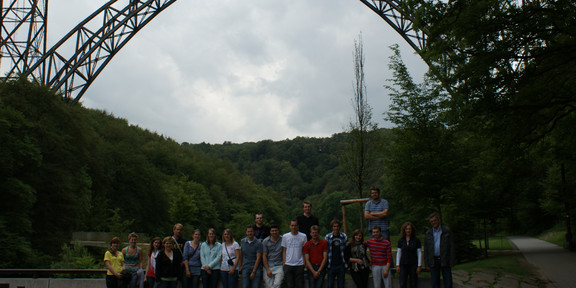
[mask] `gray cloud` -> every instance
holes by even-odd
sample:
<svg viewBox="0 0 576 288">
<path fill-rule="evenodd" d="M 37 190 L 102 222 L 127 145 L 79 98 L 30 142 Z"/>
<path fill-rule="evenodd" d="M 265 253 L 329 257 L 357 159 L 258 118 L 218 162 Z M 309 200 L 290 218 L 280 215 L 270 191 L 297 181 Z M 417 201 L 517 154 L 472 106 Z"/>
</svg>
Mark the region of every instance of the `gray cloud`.
<svg viewBox="0 0 576 288">
<path fill-rule="evenodd" d="M 403 52 L 407 64 L 418 80 L 426 67 L 399 35 L 380 18 L 360 2 L 351 0 L 325 1 L 296 0 L 286 1 L 257 0 L 247 1 L 200 1 L 180 0 L 164 11 L 130 41 L 105 69 L 83 97 L 82 101 L 85 106 L 105 110 L 134 124 L 182 142 L 196 143 L 205 141 L 211 143 L 256 141 L 266 139 L 278 140 L 300 136 L 328 136 L 342 131 L 352 116 L 351 100 L 353 75 L 352 64 L 354 41 L 362 30 L 365 51 L 368 94 L 375 121 L 385 127 L 382 114 L 387 111 L 389 100 L 383 86 L 391 75 L 388 69 L 389 46 L 398 42 Z M 49 41 L 54 42 L 105 1 L 50 1 L 50 15 L 53 23 L 49 24 Z"/>
</svg>

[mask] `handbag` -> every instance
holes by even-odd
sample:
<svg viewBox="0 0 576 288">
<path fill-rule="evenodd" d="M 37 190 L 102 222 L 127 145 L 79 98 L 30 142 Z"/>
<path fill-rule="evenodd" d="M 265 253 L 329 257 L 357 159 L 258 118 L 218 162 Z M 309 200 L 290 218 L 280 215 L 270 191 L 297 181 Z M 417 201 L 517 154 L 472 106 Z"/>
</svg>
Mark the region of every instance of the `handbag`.
<svg viewBox="0 0 576 288">
<path fill-rule="evenodd" d="M 228 265 L 233 266 L 234 264 L 233 258 L 230 257 L 226 244 L 224 242 L 224 249 L 225 249 L 227 254 L 229 258 L 227 261 Z"/>
</svg>

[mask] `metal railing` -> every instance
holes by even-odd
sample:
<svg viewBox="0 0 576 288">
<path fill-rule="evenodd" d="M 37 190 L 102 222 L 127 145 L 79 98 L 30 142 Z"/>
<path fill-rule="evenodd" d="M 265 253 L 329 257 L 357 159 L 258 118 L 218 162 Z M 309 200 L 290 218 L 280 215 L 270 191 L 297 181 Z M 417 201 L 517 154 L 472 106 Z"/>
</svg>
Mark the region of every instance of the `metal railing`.
<svg viewBox="0 0 576 288">
<path fill-rule="evenodd" d="M 68 275 L 70 276 L 65 278 L 75 278 L 79 276 L 96 275 L 105 275 L 107 271 L 106 269 L 0 269 L 0 278 L 15 278 L 24 276 L 32 278 L 48 278 L 56 276 Z"/>
</svg>

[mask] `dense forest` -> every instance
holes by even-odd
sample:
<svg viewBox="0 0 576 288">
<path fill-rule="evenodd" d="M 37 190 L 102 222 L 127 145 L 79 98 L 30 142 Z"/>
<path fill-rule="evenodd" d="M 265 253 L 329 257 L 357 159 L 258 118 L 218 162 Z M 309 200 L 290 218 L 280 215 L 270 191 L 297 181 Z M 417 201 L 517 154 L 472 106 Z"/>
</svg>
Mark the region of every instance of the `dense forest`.
<svg viewBox="0 0 576 288">
<path fill-rule="evenodd" d="M 384 117 L 396 125 L 392 130 L 368 126 L 367 136 L 377 140 L 370 147 L 377 150 L 370 162 L 377 174 L 363 178 L 366 195 L 358 194 L 348 166 L 343 164 L 344 155 L 354 148 L 355 128 L 324 138 L 299 137 L 280 141 L 265 140 L 254 143 L 193 144 L 181 143 L 133 125 L 106 112 L 65 103 L 60 95 L 43 86 L 22 79 L 0 82 L 0 246 L 1 268 L 23 268 L 46 267 L 64 257 L 62 247 L 71 241 L 73 231 L 101 231 L 120 236 L 132 231 L 154 236 L 169 235 L 174 222 L 184 223 L 186 231 L 231 228 L 240 239 L 245 225 L 253 222 L 253 213 L 263 213 L 268 224 L 277 223 L 287 232 L 287 221 L 299 214 L 302 200 L 313 202 L 313 213 L 320 218 L 323 233 L 330 219 L 343 218 L 339 200 L 366 197 L 370 185 L 379 186 L 390 203 L 391 232 L 396 233 L 403 222 L 413 221 L 421 234 L 427 226 L 426 215 L 438 210 L 456 234 L 459 261 L 474 259 L 478 254 L 469 241 L 491 233 L 538 233 L 560 223 L 567 228 L 567 238 L 573 232 L 571 220 L 576 214 L 576 136 L 573 132 L 576 125 L 576 34 L 576 8 L 571 1 L 527 1 L 522 5 L 495 0 L 442 2 L 444 1 L 409 1 L 405 9 L 414 9 L 415 25 L 428 28 L 429 40 L 421 55 L 432 67 L 421 83 L 414 81 L 402 61 L 398 48 L 394 46 L 389 68 L 395 74 L 387 86 L 393 103 Z M 347 217 L 349 228 L 361 227 L 361 206 L 351 205 Z"/>
<path fill-rule="evenodd" d="M 4 268 L 46 266 L 60 253 L 62 244 L 71 242 L 72 231 L 106 231 L 121 236 L 130 231 L 144 232 L 150 235 L 170 235 L 172 224 L 179 222 L 205 231 L 212 226 L 221 231 L 225 226 L 238 231 L 253 220 L 253 213 L 264 212 L 270 222 L 283 224 L 287 216 L 286 201 L 273 189 L 254 183 L 251 178 L 239 172 L 232 163 L 180 145 L 172 140 L 128 124 L 127 120 L 115 118 L 108 113 L 65 104 L 59 96 L 41 86 L 19 80 L 1 84 L 0 93 L 0 170 L 0 242 L 0 255 L 7 259 L 1 264 Z"/>
</svg>

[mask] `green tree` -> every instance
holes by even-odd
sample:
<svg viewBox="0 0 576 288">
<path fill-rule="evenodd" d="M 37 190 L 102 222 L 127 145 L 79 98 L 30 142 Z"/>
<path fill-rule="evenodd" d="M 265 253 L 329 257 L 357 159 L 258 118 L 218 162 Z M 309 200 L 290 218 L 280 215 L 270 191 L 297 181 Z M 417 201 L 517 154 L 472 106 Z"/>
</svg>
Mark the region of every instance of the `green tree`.
<svg viewBox="0 0 576 288">
<path fill-rule="evenodd" d="M 433 210 L 443 214 L 443 221 L 450 224 L 455 231 L 459 231 L 457 245 L 457 255 L 460 260 L 474 257 L 471 253 L 470 241 L 474 227 L 471 212 L 472 210 L 461 209 L 460 205 L 465 195 L 470 195 L 468 184 L 469 179 L 468 158 L 464 153 L 463 147 L 456 145 L 458 137 L 457 131 L 449 125 L 449 110 L 446 105 L 449 97 L 440 84 L 430 73 L 426 74 L 423 82 L 419 84 L 415 82 L 402 61 L 398 45 L 391 47 L 393 53 L 389 67 L 393 72 L 392 85 L 387 85 L 392 100 L 388 120 L 397 125 L 391 142 L 388 146 L 387 169 L 389 188 L 398 205 L 399 216 L 423 226 L 429 226 L 424 220 Z"/>
<path fill-rule="evenodd" d="M 431 210 L 442 211 L 442 203 L 451 198 L 448 187 L 456 180 L 451 178 L 454 163 L 450 159 L 454 150 L 451 131 L 447 127 L 444 104 L 448 96 L 430 75 L 426 75 L 425 80 L 422 84 L 416 84 L 401 59 L 401 55 L 397 45 L 391 47 L 393 53 L 389 67 L 393 72 L 392 85 L 385 85 L 389 89 L 392 102 L 387 119 L 397 125 L 387 157 L 388 177 L 394 188 L 393 193 L 401 200 L 416 204 L 414 208 L 423 210 L 416 214 L 424 217 Z"/>
<path fill-rule="evenodd" d="M 62 245 L 59 261 L 54 262 L 50 265 L 52 269 L 100 269 L 101 265 L 95 260 L 92 254 L 90 254 L 87 248 L 79 243 L 75 243 L 74 245 L 70 245 L 66 244 Z"/>
<path fill-rule="evenodd" d="M 363 47 L 362 34 L 354 42 L 354 75 L 353 88 L 354 96 L 352 100 L 354 111 L 354 118 L 349 124 L 347 134 L 347 144 L 345 148 L 339 155 L 339 159 L 342 169 L 346 174 L 356 193 L 358 200 L 364 198 L 364 191 L 367 183 L 375 183 L 381 171 L 378 155 L 381 151 L 380 135 L 377 131 L 377 124 L 372 121 L 372 108 L 369 106 L 364 73 L 365 59 Z M 359 215 L 360 227 L 363 229 L 364 220 L 363 215 Z M 364 206 L 359 205 L 361 212 Z"/>
<path fill-rule="evenodd" d="M 427 45 L 421 54 L 438 77 L 450 91 L 450 106 L 461 128 L 490 139 L 491 150 L 496 153 L 495 158 L 508 159 L 526 165 L 509 167 L 527 171 L 527 167 L 550 167 L 550 173 L 565 164 L 564 159 L 573 159 L 574 152 L 558 153 L 574 145 L 564 138 L 573 130 L 576 107 L 576 53 L 573 49 L 576 45 L 576 6 L 570 0 L 550 1 L 506 1 L 490 0 L 468 1 L 427 1 L 409 1 L 416 20 L 415 26 L 428 32 Z M 529 184 L 514 190 L 506 190 L 510 194 L 522 195 L 513 209 L 519 224 L 527 222 L 549 222 L 550 218 L 535 212 L 540 208 L 536 203 L 541 202 L 547 210 L 554 203 L 553 189 L 548 189 L 543 201 L 537 201 L 542 197 L 538 181 L 543 181 L 545 177 L 536 171 L 517 175 L 524 178 L 507 178 L 512 184 L 522 180 Z M 575 198 L 573 190 L 560 193 L 566 203 L 573 203 Z M 543 162 L 542 154 L 554 158 Z M 571 207 L 564 207 L 563 211 L 572 211 Z M 533 229 L 547 225 L 531 225 Z M 520 217 L 530 217 L 528 221 Z"/>
</svg>

